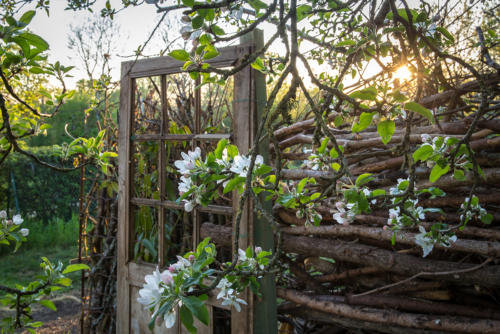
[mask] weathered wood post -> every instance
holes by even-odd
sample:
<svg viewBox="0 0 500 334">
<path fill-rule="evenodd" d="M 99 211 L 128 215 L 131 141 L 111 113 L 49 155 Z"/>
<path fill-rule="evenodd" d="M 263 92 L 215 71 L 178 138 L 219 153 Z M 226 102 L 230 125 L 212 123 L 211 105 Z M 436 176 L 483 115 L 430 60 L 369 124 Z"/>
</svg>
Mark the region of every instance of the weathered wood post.
<svg viewBox="0 0 500 334">
<path fill-rule="evenodd" d="M 234 133 L 235 143 L 241 153 L 246 154 L 253 145 L 258 128 L 263 120 L 266 104 L 266 86 L 264 74 L 248 66 L 240 72 L 235 75 L 235 86 L 233 108 L 239 115 L 234 124 Z M 242 296 L 248 303 L 248 307 L 243 309 L 241 314 L 232 311 L 232 333 L 255 333 L 264 334 L 277 332 L 276 297 L 274 281 L 274 276 L 269 275 L 261 280 L 261 289 L 262 297 L 258 298 L 248 291 Z M 240 233 L 239 248 L 244 249 L 250 245 L 259 246 L 266 250 L 272 250 L 274 242 L 272 229 L 264 219 L 254 213 L 252 202 L 248 200 L 245 207 L 240 225 Z M 254 52 L 262 48 L 264 44 L 263 30 L 256 30 L 240 38 L 241 45 L 252 44 Z M 262 141 L 259 146 L 259 152 L 268 162 L 269 150 L 267 141 Z M 235 213 L 237 209 L 239 195 L 234 193 L 233 203 Z M 265 209 L 271 210 L 269 206 Z"/>
</svg>

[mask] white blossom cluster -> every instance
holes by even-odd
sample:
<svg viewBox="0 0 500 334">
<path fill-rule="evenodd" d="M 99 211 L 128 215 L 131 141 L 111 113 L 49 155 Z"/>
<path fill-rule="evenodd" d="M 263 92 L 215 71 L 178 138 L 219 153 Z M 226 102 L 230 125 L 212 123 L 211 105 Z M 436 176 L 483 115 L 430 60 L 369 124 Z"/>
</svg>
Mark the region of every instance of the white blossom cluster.
<svg viewBox="0 0 500 334">
<path fill-rule="evenodd" d="M 482 221 L 487 214 L 487 213 L 486 209 L 485 209 L 479 205 L 479 200 L 476 196 L 472 196 L 472 201 L 470 197 L 466 197 L 463 204 L 461 204 L 461 210 L 465 210 L 467 208 L 468 204 L 469 206 L 468 210 L 463 213 L 465 214 L 460 215 L 460 220 L 463 221 L 467 222 L 471 220 L 474 216 L 478 216 Z"/>
<path fill-rule="evenodd" d="M 188 199 L 184 201 L 184 208 L 187 212 L 191 212 L 195 206 L 201 204 L 202 197 L 206 190 L 205 184 L 198 185 L 194 184 L 192 177 L 198 173 L 209 173 L 211 171 L 202 160 L 200 147 L 196 147 L 194 151 L 188 151 L 188 153 L 181 152 L 182 160 L 175 161 L 174 164 L 178 171 L 181 175 L 180 180 L 181 181 L 178 185 L 179 194 L 182 196 L 186 192 L 191 191 Z M 238 155 L 230 159 L 226 147 L 223 151 L 221 159 L 216 159 L 216 163 L 219 165 L 217 172 L 222 173 L 232 173 L 239 176 L 246 177 L 248 173 L 251 159 L 250 156 Z M 262 155 L 257 155 L 255 161 L 254 168 L 259 168 L 264 162 Z M 225 187 L 229 178 L 223 184 Z M 223 182 L 220 179 L 218 183 Z"/>
<path fill-rule="evenodd" d="M 406 199 L 404 203 L 399 206 L 389 209 L 389 217 L 387 221 L 387 225 L 392 227 L 394 231 L 403 228 L 406 224 L 411 225 L 413 220 L 401 212 L 401 206 L 403 206 L 406 211 L 411 214 L 414 219 L 419 220 L 425 220 L 425 212 L 423 207 L 417 206 L 418 202 L 418 199 Z M 409 179 L 401 179 L 401 178 L 397 180 L 398 182 L 396 187 L 390 187 L 390 195 L 396 195 L 400 194 L 404 192 L 408 186 Z M 392 199 L 392 203 L 395 204 L 397 203 L 397 197 Z"/>
<path fill-rule="evenodd" d="M 311 203 L 307 203 L 304 207 L 299 208 L 296 212 L 296 217 L 301 219 L 305 217 L 305 226 L 307 227 L 315 224 L 315 222 L 319 222 L 322 220 L 322 216 L 316 209 L 318 205 L 316 202 L 309 202 Z"/>
<path fill-rule="evenodd" d="M 6 235 L 8 230 L 13 226 L 17 226 L 21 225 L 24 221 L 21 215 L 17 214 L 12 217 L 12 219 L 8 219 L 7 213 L 5 210 L 1 210 L 3 211 L 0 211 L 0 225 L 5 232 L 3 230 L 1 236 Z M 29 229 L 25 228 L 21 228 L 19 231 L 19 235 L 20 234 L 24 237 L 28 236 L 29 232 Z"/>
<path fill-rule="evenodd" d="M 355 213 L 353 209 L 355 205 L 354 203 L 346 203 L 339 201 L 335 203 L 335 205 L 337 210 L 333 215 L 333 219 L 337 221 L 337 223 L 344 225 L 348 225 L 354 221 Z"/>
<path fill-rule="evenodd" d="M 142 289 L 139 290 L 139 296 L 137 300 L 140 304 L 144 305 L 146 310 L 153 310 L 153 312 L 157 312 L 163 301 L 175 298 L 175 283 L 174 279 L 178 276 L 182 276 L 184 279 L 189 277 L 188 269 L 192 266 L 194 258 L 192 254 L 189 259 L 177 256 L 178 261 L 170 266 L 167 270 L 160 272 L 158 268 L 150 275 L 145 276 L 145 283 Z M 169 311 L 164 314 L 163 318 L 166 328 L 172 328 L 176 321 L 176 306 L 180 306 L 181 300 L 176 300 L 176 301 Z"/>
<path fill-rule="evenodd" d="M 427 232 L 423 226 L 419 226 L 419 231 L 420 233 L 415 236 L 415 240 L 416 244 L 422 248 L 423 252 L 423 257 L 426 257 L 432 251 L 435 244 L 438 243 L 443 246 L 448 247 L 458 239 L 456 235 L 447 236 L 449 235 L 440 235 L 439 241 L 431 236 L 430 232 Z"/>
<path fill-rule="evenodd" d="M 222 278 L 216 287 L 220 290 L 217 296 L 217 299 L 222 299 L 222 305 L 233 306 L 240 313 L 241 309 L 240 303 L 241 304 L 247 305 L 246 301 L 242 299 L 237 297 L 237 293 L 235 289 L 231 287 L 234 285 L 225 278 Z"/>
</svg>

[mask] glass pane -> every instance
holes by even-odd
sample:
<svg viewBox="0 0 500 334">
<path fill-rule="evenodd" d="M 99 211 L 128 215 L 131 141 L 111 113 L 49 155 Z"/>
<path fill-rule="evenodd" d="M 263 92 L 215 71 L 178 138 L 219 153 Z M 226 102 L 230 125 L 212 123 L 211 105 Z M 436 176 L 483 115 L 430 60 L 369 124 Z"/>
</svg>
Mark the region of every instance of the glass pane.
<svg viewBox="0 0 500 334">
<path fill-rule="evenodd" d="M 153 207 L 143 206 L 133 206 L 133 218 L 135 235 L 134 250 L 134 261 L 153 263 L 158 263 L 158 209 Z"/>
<path fill-rule="evenodd" d="M 179 73 L 177 74 L 168 75 L 166 81 L 167 86 L 166 89 L 167 93 L 166 104 L 168 119 L 168 133 L 173 134 L 190 134 L 195 133 L 195 93 L 194 95 L 195 82 L 191 79 L 187 73 Z"/>
<path fill-rule="evenodd" d="M 156 134 L 160 133 L 161 125 L 161 114 L 162 110 L 161 105 L 161 80 L 159 76 L 152 77 L 138 78 L 135 82 L 134 100 L 133 109 L 134 113 L 133 132 L 134 135 L 152 134 Z"/>
<path fill-rule="evenodd" d="M 225 309 L 219 308 L 214 306 L 212 309 L 213 309 L 213 333 L 216 334 L 230 334 L 231 332 L 231 311 Z"/>
<path fill-rule="evenodd" d="M 178 170 L 175 165 L 175 161 L 179 160 L 183 160 L 181 152 L 188 153 L 192 148 L 190 141 L 166 141 L 164 145 L 165 149 L 165 193 L 162 199 L 165 200 L 176 201 L 180 195 L 178 189 L 178 185 L 181 181 L 180 180 L 181 175 L 179 174 Z"/>
<path fill-rule="evenodd" d="M 232 215 L 224 215 L 205 212 L 200 212 L 200 226 L 206 223 L 210 223 L 216 225 L 227 227 L 232 227 Z M 221 263 L 227 262 L 232 260 L 232 256 L 231 247 L 221 247 L 216 245 L 216 249 L 217 253 L 216 259 Z M 216 268 L 219 269 L 221 268 Z"/>
<path fill-rule="evenodd" d="M 133 163 L 133 197 L 152 199 L 159 199 L 158 165 L 158 142 L 154 141 L 136 141 L 133 146 L 134 150 L 132 159 Z"/>
<path fill-rule="evenodd" d="M 165 220 L 164 228 L 164 243 L 163 258 L 166 265 L 177 261 L 176 255 L 183 255 L 192 250 L 193 246 L 192 236 L 193 226 L 193 215 L 181 209 L 164 209 L 164 222 Z"/>
<path fill-rule="evenodd" d="M 201 87 L 201 113 L 200 117 L 201 133 L 208 134 L 212 133 L 225 134 L 231 133 L 233 120 L 232 119 L 233 115 L 232 111 L 233 97 L 233 77 L 230 77 L 223 86 L 216 84 L 208 84 Z"/>
</svg>

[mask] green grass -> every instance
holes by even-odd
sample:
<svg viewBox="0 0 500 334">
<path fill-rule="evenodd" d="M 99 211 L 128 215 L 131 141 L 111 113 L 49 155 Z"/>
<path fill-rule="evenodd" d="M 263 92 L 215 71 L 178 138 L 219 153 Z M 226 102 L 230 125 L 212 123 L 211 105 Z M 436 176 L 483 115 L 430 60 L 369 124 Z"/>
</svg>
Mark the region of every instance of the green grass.
<svg viewBox="0 0 500 334">
<path fill-rule="evenodd" d="M 13 254 L 13 247 L 0 247 L 0 285 L 15 287 L 15 284 L 25 285 L 34 280 L 38 274 L 43 273 L 40 267 L 41 257 L 46 257 L 55 264 L 59 260 L 67 267 L 70 259 L 77 258 L 78 254 L 78 221 L 76 216 L 68 222 L 57 220 L 45 225 L 43 223 L 35 221 L 25 221 L 22 226 L 28 228 L 30 232 L 27 238 L 27 242 L 23 243 L 17 252 Z M 79 271 L 66 275 L 73 280 L 73 289 L 78 289 L 80 285 L 81 272 Z"/>
<path fill-rule="evenodd" d="M 55 263 L 60 260 L 65 266 L 69 264 L 69 260 L 77 257 L 78 251 L 77 244 L 69 246 L 56 246 L 49 248 L 35 248 L 22 251 L 22 248 L 16 253 L 5 255 L 0 257 L 0 266 L 2 274 L 0 276 L 0 285 L 15 287 L 15 284 L 25 285 L 36 278 L 42 271 L 40 267 L 41 257 L 45 256 L 51 261 Z M 74 272 L 66 275 L 73 280 L 73 288 L 77 289 L 79 286 L 81 272 Z"/>
</svg>

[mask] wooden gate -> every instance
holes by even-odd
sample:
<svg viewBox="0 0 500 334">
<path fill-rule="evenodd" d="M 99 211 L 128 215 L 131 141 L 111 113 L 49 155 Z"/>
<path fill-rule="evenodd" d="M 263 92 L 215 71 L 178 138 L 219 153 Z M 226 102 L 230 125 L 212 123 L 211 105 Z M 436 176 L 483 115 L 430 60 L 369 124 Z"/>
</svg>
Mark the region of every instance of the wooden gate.
<svg viewBox="0 0 500 334">
<path fill-rule="evenodd" d="M 122 62 L 119 122 L 119 203 L 117 333 L 147 333 L 150 316 L 137 301 L 138 292 L 144 282 L 144 276 L 151 273 L 158 265 L 162 269 L 175 259 L 175 254 L 184 254 L 200 241 L 199 232 L 200 226 L 204 221 L 231 226 L 238 201 L 236 193 L 207 207 L 197 207 L 191 212 L 186 212 L 182 204 L 176 202 L 178 177 L 175 172 L 174 161 L 180 159 L 180 153 L 199 147 L 204 151 L 213 150 L 218 140 L 228 137 L 243 153 L 247 153 L 253 141 L 262 108 L 265 103 L 265 84 L 263 75 L 255 71 L 249 66 L 227 81 L 225 86 L 207 85 L 197 88 L 199 81 L 193 81 L 187 73 L 180 73 L 183 64 L 168 57 Z M 208 301 L 211 318 L 210 327 L 197 323 L 198 333 L 276 333 L 275 295 L 272 277 L 263 281 L 264 297 L 258 300 L 247 291 L 243 297 L 250 304 L 239 313 L 221 305 L 212 296 Z M 247 205 L 241 225 L 240 249 L 256 243 L 270 249 L 272 245 L 272 233 L 269 227 L 253 215 L 251 205 Z M 213 66 L 221 68 L 235 65 L 242 56 L 252 53 L 262 42 L 262 31 L 242 38 L 242 45 L 219 49 L 220 55 L 208 62 Z M 179 318 L 174 328 L 168 330 L 163 326 L 156 326 L 154 333 L 182 333 L 187 332 L 180 324 Z M 229 260 L 232 254 L 227 250 L 217 249 L 221 261 Z"/>
</svg>

